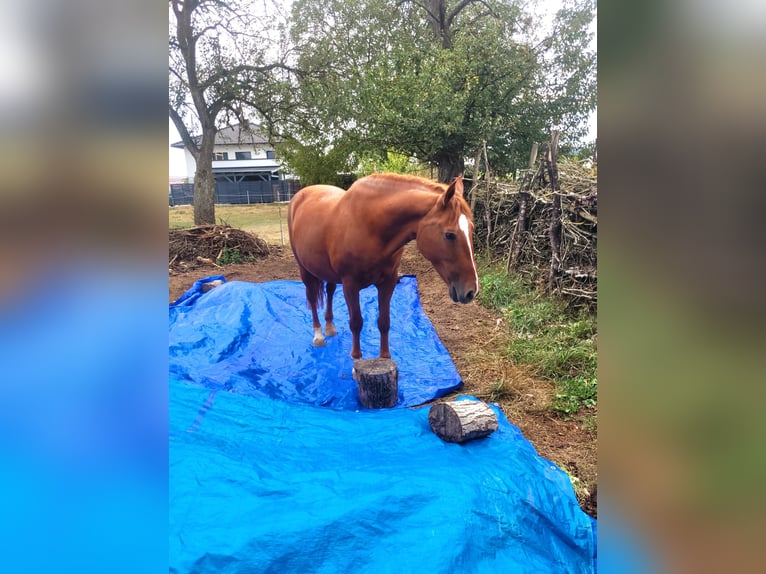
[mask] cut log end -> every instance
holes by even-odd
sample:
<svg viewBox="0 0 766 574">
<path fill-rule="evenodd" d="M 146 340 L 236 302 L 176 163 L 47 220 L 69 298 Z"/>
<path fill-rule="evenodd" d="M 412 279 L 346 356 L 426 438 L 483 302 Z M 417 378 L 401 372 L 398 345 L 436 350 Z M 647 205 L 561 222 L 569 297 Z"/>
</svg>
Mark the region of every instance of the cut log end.
<svg viewBox="0 0 766 574">
<path fill-rule="evenodd" d="M 201 286 L 201 290 L 204 294 L 205 293 L 223 284 L 224 282 L 223 280 L 218 279 L 212 281 L 203 283 Z"/>
<path fill-rule="evenodd" d="M 448 442 L 461 443 L 488 436 L 498 428 L 497 418 L 493 410 L 485 403 L 478 401 L 464 400 L 438 403 L 432 406 L 429 412 L 429 423 L 433 432 L 443 440 Z"/>
<path fill-rule="evenodd" d="M 390 408 L 396 405 L 398 401 L 398 371 L 395 361 L 388 359 L 375 359 L 363 360 L 354 360 L 353 377 L 357 382 L 360 402 L 365 408 Z"/>
</svg>

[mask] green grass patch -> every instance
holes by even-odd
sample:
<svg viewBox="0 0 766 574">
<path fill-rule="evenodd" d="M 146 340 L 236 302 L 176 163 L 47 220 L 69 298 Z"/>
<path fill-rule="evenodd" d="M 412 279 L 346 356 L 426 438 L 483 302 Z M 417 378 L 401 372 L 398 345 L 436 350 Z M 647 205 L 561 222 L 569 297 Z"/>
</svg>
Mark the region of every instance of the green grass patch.
<svg viewBox="0 0 766 574">
<path fill-rule="evenodd" d="M 479 294 L 479 301 L 485 306 L 499 311 L 507 322 L 512 336 L 509 346 L 506 351 L 510 359 L 529 368 L 534 374 L 555 382 L 557 389 L 551 408 L 566 416 L 574 416 L 582 409 L 595 407 L 597 399 L 597 378 L 596 317 L 583 310 L 572 312 L 561 300 L 543 295 L 537 290 L 524 284 L 520 278 L 508 276 L 504 271 L 496 267 L 483 265 L 480 271 L 482 289 Z"/>
<path fill-rule="evenodd" d="M 226 246 L 221 252 L 221 254 L 217 260 L 218 265 L 236 264 L 255 261 L 252 256 L 245 257 L 244 258 L 238 247 L 231 248 Z"/>
<path fill-rule="evenodd" d="M 223 224 L 255 234 L 268 243 L 274 245 L 289 245 L 287 222 L 287 204 L 281 203 L 272 203 L 268 204 L 234 205 L 215 205 L 216 223 Z M 169 228 L 187 228 L 193 226 L 193 206 L 177 206 L 169 208 Z"/>
</svg>

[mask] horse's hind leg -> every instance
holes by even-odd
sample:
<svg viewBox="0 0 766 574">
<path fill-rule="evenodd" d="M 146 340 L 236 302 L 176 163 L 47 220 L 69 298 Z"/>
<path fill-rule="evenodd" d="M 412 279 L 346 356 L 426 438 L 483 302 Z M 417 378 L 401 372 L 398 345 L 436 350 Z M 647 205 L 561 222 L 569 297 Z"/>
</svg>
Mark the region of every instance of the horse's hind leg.
<svg viewBox="0 0 766 574">
<path fill-rule="evenodd" d="M 352 335 L 352 347 L 351 356 L 355 359 L 361 359 L 362 355 L 360 345 L 360 335 L 363 325 L 363 320 L 360 307 L 359 296 L 360 288 L 353 282 L 349 280 L 343 282 L 343 291 L 349 312 L 349 324 Z"/>
<path fill-rule="evenodd" d="M 311 274 L 302 267 L 300 267 L 301 277 L 306 289 L 306 296 L 312 316 L 313 338 L 313 346 L 317 347 L 326 345 L 319 320 L 317 309 L 322 304 L 323 294 L 322 290 L 324 281 Z"/>
<path fill-rule="evenodd" d="M 321 325 L 319 321 L 316 306 L 311 306 L 312 315 L 313 323 L 313 341 L 312 343 L 314 347 L 318 347 L 323 346 L 326 344 L 325 338 L 322 333 Z"/>
<path fill-rule="evenodd" d="M 334 282 L 326 282 L 326 296 L 325 325 L 325 336 L 330 337 L 336 335 L 337 333 L 336 329 L 333 323 L 333 296 L 337 286 Z"/>
</svg>

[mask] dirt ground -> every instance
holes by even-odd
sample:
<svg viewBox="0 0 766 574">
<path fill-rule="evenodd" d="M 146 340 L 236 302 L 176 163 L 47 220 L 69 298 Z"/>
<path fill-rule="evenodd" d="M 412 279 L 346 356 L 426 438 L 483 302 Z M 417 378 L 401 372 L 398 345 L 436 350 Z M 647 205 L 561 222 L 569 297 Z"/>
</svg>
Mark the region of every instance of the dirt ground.
<svg viewBox="0 0 766 574">
<path fill-rule="evenodd" d="M 552 400 L 554 389 L 551 383 L 534 378 L 503 356 L 502 349 L 507 347 L 508 333 L 501 317 L 475 302 L 468 305 L 453 304 L 448 295 L 446 286 L 436 272 L 411 244 L 406 247 L 399 273 L 416 275 L 422 305 L 465 382 L 460 393 L 474 395 L 486 401 L 497 402 L 511 422 L 519 427 L 524 435 L 535 447 L 540 455 L 556 463 L 579 481 L 578 500 L 585 511 L 592 516 L 597 517 L 597 477 L 596 432 L 585 428 L 576 420 L 565 421 L 547 407 Z M 223 275 L 229 280 L 260 282 L 283 279 L 299 280 L 298 268 L 289 249 L 274 247 L 270 255 L 253 263 L 227 265 L 223 267 L 205 265 L 186 271 L 171 270 L 169 276 L 169 300 L 173 301 L 184 293 L 197 279 L 212 275 Z"/>
</svg>

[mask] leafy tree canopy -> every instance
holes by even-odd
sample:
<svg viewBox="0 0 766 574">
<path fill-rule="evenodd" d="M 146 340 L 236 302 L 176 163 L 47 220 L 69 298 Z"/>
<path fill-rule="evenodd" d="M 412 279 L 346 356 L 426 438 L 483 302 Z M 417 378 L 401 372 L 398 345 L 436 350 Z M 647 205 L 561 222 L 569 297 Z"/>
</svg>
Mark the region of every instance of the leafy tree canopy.
<svg viewBox="0 0 766 574">
<path fill-rule="evenodd" d="M 384 159 L 390 150 L 439 166 L 439 179 L 446 182 L 464 169 L 463 160 L 486 141 L 493 169 L 507 172 L 526 164 L 532 141 L 542 141 L 553 126 L 560 127 L 574 139 L 582 135 L 585 117 L 595 108 L 595 54 L 589 51 L 587 28 L 594 16 L 593 0 L 570 1 L 557 15 L 551 32 L 540 39 L 534 18 L 523 10 L 522 3 L 511 0 L 295 0 L 290 31 L 301 69 L 321 71 L 301 77 L 296 86 L 297 113 L 282 119 L 281 128 L 306 145 L 322 149 L 333 147 L 349 151 L 349 163 L 374 155 Z"/>
</svg>

